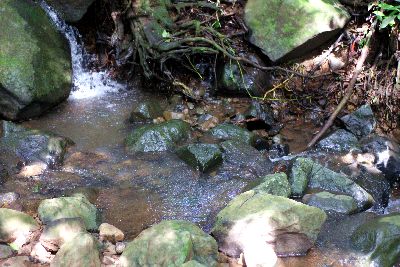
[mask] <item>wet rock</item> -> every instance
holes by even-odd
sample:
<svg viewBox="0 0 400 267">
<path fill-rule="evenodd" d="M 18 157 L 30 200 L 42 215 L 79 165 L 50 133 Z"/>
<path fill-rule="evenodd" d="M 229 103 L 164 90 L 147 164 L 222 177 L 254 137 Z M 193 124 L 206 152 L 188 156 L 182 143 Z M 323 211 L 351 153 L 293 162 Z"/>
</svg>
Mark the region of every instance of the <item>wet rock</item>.
<svg viewBox="0 0 400 267">
<path fill-rule="evenodd" d="M 359 251 L 369 254 L 370 266 L 392 266 L 397 262 L 400 257 L 400 214 L 394 214 L 392 215 L 382 216 L 372 220 L 358 227 L 351 237 L 353 247 Z"/>
<path fill-rule="evenodd" d="M 322 192 L 309 195 L 305 195 L 303 198 L 303 202 L 308 205 L 317 207 L 323 210 L 328 211 L 333 211 L 346 214 L 351 214 L 357 212 L 357 205 L 356 201 L 352 197 L 345 195 L 337 195 L 327 192 Z"/>
<path fill-rule="evenodd" d="M 0 245 L 0 259 L 3 259 L 8 258 L 13 255 L 13 251 L 11 247 L 7 245 L 1 244 Z"/>
<path fill-rule="evenodd" d="M 206 266 L 217 266 L 217 260 L 218 249 L 216 241 L 213 238 L 202 231 L 202 230 L 192 223 L 184 221 L 164 221 L 149 228 L 145 230 L 134 240 L 128 244 L 121 257 L 121 266 L 180 266 L 189 261 L 194 260 Z"/>
<path fill-rule="evenodd" d="M 117 242 L 115 245 L 115 250 L 117 254 L 122 254 L 126 247 L 126 244 L 123 242 Z"/>
<path fill-rule="evenodd" d="M 70 93 L 72 82 L 72 74 L 70 50 L 66 40 L 53 24 L 46 14 L 38 5 L 31 1 L 21 1 L 5 0 L 0 2 L 0 27 L 2 31 L 0 38 L 1 61 L 0 66 L 0 116 L 10 120 L 19 120 L 31 118 L 37 116 L 66 99 Z"/>
<path fill-rule="evenodd" d="M 209 133 L 214 137 L 221 140 L 235 140 L 240 141 L 246 143 L 253 146 L 256 140 L 256 135 L 246 129 L 240 127 L 235 125 L 231 124 L 224 123 L 210 130 Z"/>
<path fill-rule="evenodd" d="M 338 33 L 345 25 L 350 18 L 348 12 L 335 0 L 320 0 L 312 3 L 300 0 L 292 1 L 273 0 L 268 2 L 268 6 L 263 0 L 249 0 L 245 7 L 245 22 L 251 31 L 250 42 L 259 47 L 272 61 L 285 60 L 300 56 L 323 44 Z"/>
<path fill-rule="evenodd" d="M 290 185 L 288 181 L 287 176 L 285 173 L 277 173 L 273 174 L 267 175 L 263 178 L 263 182 L 259 185 L 252 189 L 256 192 L 261 192 L 284 197 L 289 197 L 291 194 L 291 190 Z"/>
<path fill-rule="evenodd" d="M 203 172 L 206 172 L 216 167 L 222 163 L 222 153 L 218 145 L 212 144 L 189 144 L 191 145 L 184 146 L 180 148 L 176 151 L 177 155 L 187 163 L 194 168 L 199 170 Z"/>
<path fill-rule="evenodd" d="M 256 179 L 261 178 L 268 174 L 272 172 L 272 162 L 259 151 L 253 147 L 245 143 L 239 141 L 233 140 L 229 140 L 221 143 L 220 145 L 223 152 L 223 162 L 222 166 L 218 169 L 219 174 L 224 174 L 230 177 L 236 177 L 242 179 Z"/>
<path fill-rule="evenodd" d="M 32 129 L 28 129 L 10 122 L 4 122 L 3 125 L 4 134 L 0 139 L 0 151 L 9 155 L 7 156 L 14 155 L 24 165 L 36 164 L 39 162 L 43 163 L 51 167 L 58 164 L 62 164 L 68 147 L 74 143 L 67 138 L 59 136 L 53 133 Z"/>
<path fill-rule="evenodd" d="M 199 128 L 200 130 L 205 132 L 217 126 L 219 122 L 219 119 L 216 117 L 209 114 L 204 114 L 200 116 L 198 120 Z"/>
<path fill-rule="evenodd" d="M 72 240 L 75 236 L 86 232 L 86 228 L 84 223 L 81 218 L 63 218 L 65 219 L 60 219 L 49 222 L 44 228 L 43 232 L 40 237 L 40 243 L 46 248 L 51 251 L 57 251 L 63 244 Z"/>
<path fill-rule="evenodd" d="M 128 137 L 126 141 L 126 146 L 128 151 L 132 153 L 135 152 L 146 152 L 165 151 L 171 149 L 178 143 L 185 140 L 189 137 L 190 128 L 189 124 L 183 121 L 179 120 L 172 120 L 154 125 L 146 125 L 135 129 Z"/>
<path fill-rule="evenodd" d="M 88 8 L 95 0 L 46 0 L 46 2 L 59 12 L 61 16 L 65 21 L 70 22 L 78 22 L 85 14 L 86 13 Z"/>
<path fill-rule="evenodd" d="M 163 118 L 164 116 L 165 120 L 169 121 L 170 120 L 184 120 L 185 118 L 185 114 L 180 112 L 166 111 L 163 112 Z"/>
<path fill-rule="evenodd" d="M 27 237 L 30 233 L 39 229 L 37 222 L 30 216 L 22 212 L 4 208 L 0 208 L 0 242 L 9 243 L 13 242 L 17 239 Z"/>
<path fill-rule="evenodd" d="M 280 158 L 288 155 L 289 153 L 289 145 L 285 144 L 272 144 L 269 150 L 268 149 L 268 154 L 271 159 Z"/>
<path fill-rule="evenodd" d="M 252 260 L 250 257 L 252 251 L 256 251 L 262 258 L 262 255 L 268 256 L 269 251 L 274 248 L 275 243 L 282 237 L 282 242 L 286 237 L 283 235 L 292 234 L 292 240 L 298 244 L 290 247 L 296 247 L 296 251 L 291 252 L 298 253 L 297 248 L 302 245 L 302 254 L 305 254 L 310 247 L 305 245 L 304 238 L 310 241 L 309 244 L 312 245 L 316 239 L 322 225 L 326 218 L 326 214 L 320 209 L 306 205 L 284 197 L 271 195 L 263 192 L 258 192 L 251 190 L 236 196 L 217 216 L 217 220 L 212 230 L 212 234 L 216 239 L 219 245 L 219 250 L 230 256 L 237 257 L 243 252 L 247 263 L 250 260 L 254 265 L 263 263 L 263 259 Z M 283 251 L 282 246 L 279 250 Z"/>
<path fill-rule="evenodd" d="M 259 102 L 260 101 L 253 100 L 251 103 L 250 107 L 248 109 L 244 114 L 246 119 L 257 119 L 264 124 L 264 128 L 266 129 L 271 127 L 275 125 L 277 123 L 276 122 L 273 116 L 272 110 L 266 105 Z M 248 128 L 252 126 L 248 124 Z"/>
<path fill-rule="evenodd" d="M 365 137 L 373 132 L 376 126 L 376 121 L 372 110 L 370 105 L 364 105 L 352 113 L 342 117 L 341 120 L 344 124 L 347 130 L 354 134 L 359 138 Z"/>
<path fill-rule="evenodd" d="M 38 214 L 42 222 L 46 224 L 53 221 L 60 219 L 67 218 L 81 218 L 84 222 L 87 230 L 97 230 L 99 226 L 99 219 L 100 215 L 98 210 L 94 205 L 90 203 L 88 199 L 82 195 L 78 196 L 70 197 L 63 197 L 43 200 L 40 204 L 38 208 Z"/>
<path fill-rule="evenodd" d="M 32 264 L 31 264 L 28 256 L 15 256 L 17 257 L 8 258 L 6 261 L 2 262 L 2 267 L 25 267 L 32 266 Z"/>
<path fill-rule="evenodd" d="M 155 101 L 147 101 L 140 103 L 135 107 L 134 108 L 130 115 L 129 121 L 132 122 L 150 122 L 159 117 L 163 117 L 163 112 L 161 107 L 159 103 Z"/>
<path fill-rule="evenodd" d="M 1 193 L 0 196 L 0 205 L 3 206 L 11 204 L 17 201 L 19 198 L 20 197 L 18 193 L 13 192 L 9 192 L 7 193 Z"/>
<path fill-rule="evenodd" d="M 87 233 L 76 236 L 70 241 L 61 246 L 54 259 L 51 264 L 51 266 L 63 267 L 80 266 L 100 267 L 101 265 L 99 251 L 98 247 L 99 247 L 98 241 L 91 235 Z"/>
<path fill-rule="evenodd" d="M 352 149 L 358 148 L 358 141 L 357 137 L 353 134 L 343 129 L 339 129 L 327 137 L 323 139 L 316 144 L 316 147 L 327 151 L 342 152 L 346 152 L 351 150 Z"/>
<path fill-rule="evenodd" d="M 33 246 L 30 256 L 41 263 L 46 264 L 46 263 L 49 264 L 52 260 L 54 257 L 52 254 L 43 247 L 41 243 L 37 243 Z"/>
<path fill-rule="evenodd" d="M 295 196 L 302 196 L 307 188 L 320 189 L 340 194 L 349 195 L 355 199 L 357 203 L 358 210 L 364 210 L 370 207 L 375 202 L 371 195 L 347 176 L 346 175 L 337 173 L 307 158 L 297 158 L 293 165 L 290 180 L 292 188 L 292 194 Z"/>
<path fill-rule="evenodd" d="M 400 180 L 400 146 L 394 141 L 388 138 L 383 136 L 372 135 L 364 138 L 360 141 L 362 150 L 363 152 L 372 154 L 375 158 L 375 164 L 378 169 L 384 173 L 387 179 L 393 182 Z"/>
<path fill-rule="evenodd" d="M 111 242 L 114 243 L 121 241 L 123 241 L 125 237 L 123 232 L 119 229 L 112 225 L 107 223 L 102 223 L 99 228 L 99 233 L 101 241 L 102 240 L 106 240 Z"/>
<path fill-rule="evenodd" d="M 271 76 L 265 72 L 261 70 L 252 67 L 240 65 L 236 62 L 230 61 L 226 61 L 223 65 L 218 72 L 218 88 L 222 91 L 233 94 L 238 94 L 250 96 L 263 96 L 266 90 L 271 83 Z M 247 54 L 245 55 L 241 55 L 255 63 L 261 65 L 265 65 L 260 58 L 253 54 Z"/>
</svg>

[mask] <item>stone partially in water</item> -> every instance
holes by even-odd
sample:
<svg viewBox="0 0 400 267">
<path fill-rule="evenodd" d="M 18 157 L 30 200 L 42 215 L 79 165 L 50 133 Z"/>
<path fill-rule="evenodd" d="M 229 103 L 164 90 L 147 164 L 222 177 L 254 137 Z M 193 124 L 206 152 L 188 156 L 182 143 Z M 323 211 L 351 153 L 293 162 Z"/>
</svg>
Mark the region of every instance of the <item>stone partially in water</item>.
<svg viewBox="0 0 400 267">
<path fill-rule="evenodd" d="M 126 146 L 128 151 L 132 153 L 135 152 L 156 152 L 165 151 L 174 148 L 177 143 L 184 141 L 189 137 L 190 128 L 189 124 L 181 120 L 171 120 L 160 124 L 150 125 L 146 125 L 135 129 L 128 137 L 126 141 Z"/>
<path fill-rule="evenodd" d="M 259 47 L 272 61 L 276 61 L 300 56 L 323 44 L 338 33 L 345 25 L 350 18 L 348 12 L 335 0 L 317 0 L 313 1 L 293 0 L 248 0 L 245 9 L 245 21 L 250 30 L 250 42 Z"/>
<path fill-rule="evenodd" d="M 13 251 L 11 247 L 7 245 L 1 244 L 0 245 L 0 259 L 4 259 L 9 257 L 13 255 Z"/>
<path fill-rule="evenodd" d="M 263 178 L 263 182 L 259 185 L 256 187 L 252 189 L 257 192 L 261 192 L 270 194 L 285 197 L 289 197 L 291 194 L 291 190 L 290 185 L 288 181 L 287 176 L 285 173 L 274 173 L 276 174 L 267 175 Z"/>
<path fill-rule="evenodd" d="M 86 266 L 91 267 L 100 267 L 101 265 L 100 261 L 99 244 L 97 240 L 91 235 L 86 233 L 80 235 L 76 235 L 73 239 L 61 246 L 54 259 L 51 263 L 51 266 L 58 267 Z"/>
<path fill-rule="evenodd" d="M 35 220 L 30 216 L 22 212 L 4 208 L 0 208 L 0 242 L 9 243 L 15 241 L 18 237 L 23 236 L 27 236 L 31 232 L 38 230 L 39 226 Z"/>
<path fill-rule="evenodd" d="M 140 103 L 135 107 L 134 108 L 130 115 L 129 121 L 132 122 L 141 122 L 152 121 L 157 118 L 163 116 L 163 111 L 159 103 L 155 101 L 147 101 Z"/>
<path fill-rule="evenodd" d="M 241 127 L 231 124 L 224 123 L 210 130 L 209 133 L 214 137 L 221 140 L 236 140 L 253 146 L 256 140 L 257 139 L 255 134 Z"/>
<path fill-rule="evenodd" d="M 394 266 L 395 262 L 397 264 L 400 257 L 400 216 L 398 213 L 391 215 L 378 217 L 358 227 L 351 237 L 353 247 L 362 252 L 369 254 L 370 266 L 383 266 L 387 267 Z"/>
<path fill-rule="evenodd" d="M 178 156 L 191 166 L 203 172 L 206 172 L 222 163 L 222 153 L 218 145 L 212 144 L 191 144 L 180 148 L 176 152 Z"/>
<path fill-rule="evenodd" d="M 110 224 L 106 223 L 102 223 L 99 228 L 99 234 L 101 239 L 109 241 L 113 243 L 124 240 L 125 237 L 123 232 L 121 230 L 114 226 Z"/>
<path fill-rule="evenodd" d="M 372 206 L 374 199 L 367 191 L 357 184 L 347 176 L 343 174 L 337 173 L 307 158 L 297 158 L 292 168 L 290 180 L 292 187 L 292 193 L 296 196 L 302 196 L 307 188 L 320 189 L 328 191 L 351 196 L 356 200 L 357 204 L 358 210 L 364 210 Z"/>
<path fill-rule="evenodd" d="M 128 244 L 121 257 L 121 263 L 123 267 L 156 266 L 181 266 L 185 263 L 194 260 L 206 266 L 217 266 L 217 259 L 218 249 L 216 241 L 192 223 L 184 221 L 164 221 L 145 230 L 134 240 Z"/>
<path fill-rule="evenodd" d="M 373 132 L 376 126 L 376 121 L 372 110 L 370 105 L 363 105 L 358 109 L 350 114 L 346 115 L 341 118 L 342 121 L 345 125 L 346 129 L 355 135 L 359 138 L 365 137 Z"/>
<path fill-rule="evenodd" d="M 231 256 L 237 257 L 244 251 L 246 262 L 249 260 L 249 255 L 246 256 L 246 251 L 256 251 L 260 255 L 266 255 L 282 235 L 291 234 L 294 240 L 297 240 L 297 245 L 293 244 L 289 245 L 296 251 L 289 251 L 280 246 L 280 251 L 284 251 L 288 254 L 293 253 L 297 253 L 300 246 L 303 246 L 302 253 L 306 252 L 310 247 L 305 246 L 304 237 L 309 241 L 308 244 L 313 244 L 317 237 L 321 227 L 327 217 L 325 212 L 315 207 L 312 207 L 281 196 L 275 196 L 262 192 L 258 192 L 251 190 L 236 196 L 223 210 L 218 213 L 216 222 L 212 230 L 212 234 L 216 239 L 219 245 L 219 250 Z M 254 264 L 260 264 L 260 259 Z"/>
<path fill-rule="evenodd" d="M 345 195 L 337 195 L 327 192 L 322 192 L 309 195 L 305 195 L 303 199 L 305 204 L 312 206 L 314 206 L 326 211 L 333 211 L 346 214 L 351 214 L 357 211 L 357 205 L 356 201 L 352 197 Z"/>
<path fill-rule="evenodd" d="M 53 221 L 64 218 L 81 218 L 84 222 L 87 230 L 97 230 L 100 224 L 99 220 L 100 214 L 96 207 L 92 204 L 89 201 L 85 196 L 79 195 L 81 196 L 67 197 L 63 197 L 43 200 L 40 204 L 38 208 L 38 213 L 40 218 L 42 222 L 46 224 Z"/>
<path fill-rule="evenodd" d="M 95 0 L 46 0 L 46 2 L 59 12 L 64 20 L 68 22 L 76 22 L 80 20 L 84 15 L 86 12 L 88 8 Z"/>
<path fill-rule="evenodd" d="M 70 51 L 66 40 L 58 31 L 46 14 L 38 5 L 31 1 L 1 0 L 0 5 L 0 27 L 2 31 L 0 38 L 0 115 L 10 120 L 20 120 L 35 117 L 66 99 L 70 92 L 72 84 L 72 72 Z"/>
<path fill-rule="evenodd" d="M 336 152 L 347 152 L 351 150 L 352 149 L 358 148 L 359 145 L 357 137 L 353 134 L 343 129 L 339 129 L 327 137 L 323 139 L 316 144 L 317 147 L 324 150 Z"/>
</svg>

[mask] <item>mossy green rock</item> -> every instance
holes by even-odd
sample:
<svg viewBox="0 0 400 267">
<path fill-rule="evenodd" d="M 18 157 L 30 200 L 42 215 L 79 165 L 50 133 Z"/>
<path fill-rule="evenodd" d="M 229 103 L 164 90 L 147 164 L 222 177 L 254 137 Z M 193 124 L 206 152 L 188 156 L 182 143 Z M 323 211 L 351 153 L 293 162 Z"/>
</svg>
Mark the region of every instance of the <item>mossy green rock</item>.
<svg viewBox="0 0 400 267">
<path fill-rule="evenodd" d="M 263 178 L 263 182 L 259 185 L 256 187 L 252 189 L 257 192 L 262 192 L 274 195 L 285 197 L 289 197 L 291 194 L 291 188 L 287 178 L 287 175 L 284 173 L 277 173 L 273 174 L 267 175 Z"/>
<path fill-rule="evenodd" d="M 87 11 L 88 7 L 96 0 L 46 0 L 46 2 L 50 5 L 55 9 L 56 9 L 63 19 L 68 22 L 76 22 L 80 20 L 84 15 Z"/>
<path fill-rule="evenodd" d="M 212 144 L 189 144 L 191 145 L 184 146 L 180 148 L 176 151 L 177 155 L 191 166 L 203 172 L 206 172 L 222 163 L 222 153 L 218 145 Z"/>
<path fill-rule="evenodd" d="M 91 235 L 87 233 L 83 233 L 74 237 L 73 239 L 61 246 L 60 250 L 57 253 L 50 265 L 52 267 L 79 267 L 83 266 L 92 267 L 101 267 L 99 248 L 99 244 L 97 240 Z"/>
<path fill-rule="evenodd" d="M 0 27 L 1 31 L 0 38 L 0 115 L 11 120 L 25 119 L 39 115 L 67 98 L 71 90 L 72 78 L 71 58 L 67 41 L 57 30 L 45 13 L 40 7 L 29 0 L 22 1 L 8 0 L 1 0 L 0 5 Z"/>
<path fill-rule="evenodd" d="M 375 266 L 390 267 L 395 265 L 400 257 L 400 213 L 388 215 L 376 218 L 360 226 L 353 234 L 351 238 L 352 244 L 354 248 L 362 252 L 369 254 L 369 259 L 371 262 L 370 266 Z"/>
<path fill-rule="evenodd" d="M 123 267 L 157 266 L 163 267 L 170 266 L 181 266 L 187 262 L 196 261 L 200 264 L 211 267 L 217 265 L 217 259 L 218 249 L 216 241 L 210 236 L 205 233 L 198 227 L 192 223 L 184 221 L 171 220 L 173 221 L 164 221 L 145 230 L 134 240 L 127 245 L 121 257 L 121 263 Z"/>
<path fill-rule="evenodd" d="M 38 213 L 41 220 L 45 224 L 59 219 L 68 218 L 81 218 L 84 222 L 87 230 L 97 230 L 99 226 L 100 222 L 100 216 L 99 212 L 95 206 L 89 202 L 87 198 L 81 195 L 70 197 L 63 197 L 43 200 L 40 204 L 38 208 Z"/>
<path fill-rule="evenodd" d="M 25 235 L 31 232 L 39 229 L 39 226 L 35 220 L 30 216 L 22 212 L 4 208 L 0 208 L 0 242 L 9 243 L 13 242 L 19 235 L 23 234 Z"/>
<path fill-rule="evenodd" d="M 152 121 L 152 120 L 163 116 L 163 112 L 161 107 L 159 103 L 155 101 L 146 101 L 142 103 L 140 103 L 135 107 L 131 113 L 129 120 L 132 122 L 141 122 Z"/>
<path fill-rule="evenodd" d="M 326 211 L 333 211 L 346 214 L 351 214 L 357 211 L 357 204 L 355 200 L 351 197 L 346 195 L 337 195 L 327 192 L 321 192 L 305 196 L 304 203 L 308 205 L 317 207 Z"/>
<path fill-rule="evenodd" d="M 225 123 L 217 126 L 209 131 L 210 134 L 214 137 L 221 140 L 236 140 L 253 146 L 256 140 L 256 135 L 248 130 L 238 126 L 231 124 Z"/>
<path fill-rule="evenodd" d="M 189 136 L 190 128 L 189 124 L 181 120 L 172 120 L 158 124 L 145 125 L 134 130 L 128 137 L 126 141 L 126 147 L 129 152 L 148 152 L 165 151 L 174 148 L 176 144 L 187 139 Z"/>
<path fill-rule="evenodd" d="M 292 195 L 297 196 L 302 196 L 307 188 L 320 189 L 345 195 L 349 195 L 355 199 L 357 203 L 358 211 L 371 207 L 374 202 L 373 197 L 364 189 L 344 174 L 337 173 L 307 158 L 297 158 L 293 165 L 290 180 L 292 191 Z"/>
<path fill-rule="evenodd" d="M 284 197 L 271 195 L 260 191 L 250 190 L 235 197 L 228 205 L 228 206 L 218 213 L 216 222 L 213 227 L 212 234 L 216 239 L 219 245 L 219 250 L 229 255 L 238 256 L 251 243 L 261 244 L 266 242 L 270 243 L 276 241 L 280 235 L 288 234 L 295 235 L 297 234 L 306 237 L 309 241 L 314 242 L 318 235 L 321 227 L 327 217 L 324 211 L 318 208 L 309 206 Z"/>
<path fill-rule="evenodd" d="M 337 34 L 350 18 L 348 12 L 335 0 L 317 0 L 313 1 L 303 0 L 248 0 L 245 9 L 245 21 L 251 32 L 250 38 L 250 42 L 259 47 L 272 61 L 276 61 L 289 58 L 297 57 L 319 46 Z"/>
</svg>

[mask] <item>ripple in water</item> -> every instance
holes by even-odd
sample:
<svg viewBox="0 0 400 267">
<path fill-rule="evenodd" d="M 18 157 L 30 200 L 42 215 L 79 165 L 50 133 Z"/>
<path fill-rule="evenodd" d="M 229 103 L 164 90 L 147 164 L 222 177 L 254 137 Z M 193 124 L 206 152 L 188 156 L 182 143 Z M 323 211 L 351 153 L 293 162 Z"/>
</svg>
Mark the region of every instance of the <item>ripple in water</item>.
<svg viewBox="0 0 400 267">
<path fill-rule="evenodd" d="M 59 17 L 56 11 L 47 5 L 44 0 L 40 4 L 59 31 L 65 36 L 69 43 L 71 51 L 73 74 L 73 89 L 69 97 L 69 100 L 78 100 L 102 96 L 108 93 L 118 91 L 125 88 L 125 85 L 113 80 L 106 71 L 92 71 L 87 68 L 88 64 L 93 60 L 93 56 L 87 53 L 84 48 L 81 41 L 81 37 L 77 29 L 69 25 Z"/>
</svg>

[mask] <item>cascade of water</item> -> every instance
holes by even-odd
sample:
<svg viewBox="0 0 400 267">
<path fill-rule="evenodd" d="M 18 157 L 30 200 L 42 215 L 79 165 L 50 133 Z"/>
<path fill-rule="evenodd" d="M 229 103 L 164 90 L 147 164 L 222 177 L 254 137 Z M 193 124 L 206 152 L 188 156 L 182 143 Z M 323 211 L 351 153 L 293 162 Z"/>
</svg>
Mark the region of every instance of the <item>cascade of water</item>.
<svg viewBox="0 0 400 267">
<path fill-rule="evenodd" d="M 124 85 L 114 80 L 104 71 L 92 71 L 87 68 L 88 64 L 93 60 L 93 56 L 87 53 L 84 48 L 82 43 L 80 34 L 76 28 L 68 24 L 63 20 L 60 17 L 54 9 L 47 5 L 46 1 L 41 1 L 40 4 L 57 28 L 65 37 L 69 43 L 71 51 L 73 74 L 73 89 L 69 98 L 71 100 L 83 99 L 102 96 L 109 92 L 114 92 L 124 88 Z"/>
</svg>

